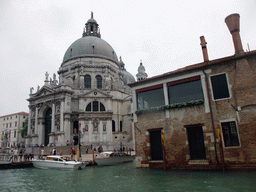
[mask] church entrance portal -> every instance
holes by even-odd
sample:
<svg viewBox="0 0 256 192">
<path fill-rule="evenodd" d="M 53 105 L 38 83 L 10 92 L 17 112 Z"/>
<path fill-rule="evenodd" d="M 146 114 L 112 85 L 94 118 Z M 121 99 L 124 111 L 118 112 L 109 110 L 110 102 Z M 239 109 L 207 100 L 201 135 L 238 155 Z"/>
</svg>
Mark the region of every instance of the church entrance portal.
<svg viewBox="0 0 256 192">
<path fill-rule="evenodd" d="M 74 141 L 74 145 L 78 145 L 78 136 L 74 136 L 73 139 Z"/>
<path fill-rule="evenodd" d="M 46 147 L 49 143 L 49 134 L 51 131 L 51 127 L 52 113 L 52 109 L 50 108 L 48 109 L 47 109 L 45 117 L 45 135 L 44 144 Z"/>
<path fill-rule="evenodd" d="M 78 126 L 78 121 L 74 121 L 73 124 L 73 132 L 74 136 L 73 137 L 74 145 L 78 145 L 78 141 L 79 143 L 78 138 L 78 129 L 79 131 Z"/>
</svg>

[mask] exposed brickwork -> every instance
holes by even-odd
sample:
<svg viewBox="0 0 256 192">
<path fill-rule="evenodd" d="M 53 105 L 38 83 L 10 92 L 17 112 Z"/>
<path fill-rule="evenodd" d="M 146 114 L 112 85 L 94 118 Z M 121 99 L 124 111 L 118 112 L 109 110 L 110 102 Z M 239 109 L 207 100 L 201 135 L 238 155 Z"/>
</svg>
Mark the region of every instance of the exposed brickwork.
<svg viewBox="0 0 256 192">
<path fill-rule="evenodd" d="M 226 166 L 249 164 L 256 164 L 256 99 L 256 78 L 255 74 L 256 70 L 256 54 L 248 56 L 248 61 L 246 57 L 240 59 L 235 59 L 224 62 L 219 62 L 204 69 L 212 69 L 206 76 L 206 80 L 210 82 L 210 76 L 216 74 L 227 73 L 228 83 L 230 94 L 230 98 L 217 101 L 212 100 L 212 93 L 210 84 L 209 82 L 209 99 L 211 111 L 207 112 L 204 104 L 197 106 L 179 108 L 177 109 L 169 109 L 170 117 L 167 116 L 165 110 L 143 113 L 138 115 L 138 120 L 134 125 L 139 129 L 135 129 L 136 147 L 136 155 L 142 157 L 142 164 L 149 164 L 151 168 L 163 168 L 163 162 L 151 162 L 151 151 L 149 131 L 156 129 L 163 129 L 165 138 L 166 163 L 167 167 L 176 169 L 180 166 L 187 166 L 192 167 L 195 165 L 188 165 L 190 158 L 190 153 L 187 132 L 187 127 L 194 125 L 198 125 L 202 126 L 203 130 L 206 158 L 210 166 L 214 166 L 219 167 L 221 160 L 220 150 L 218 140 L 215 139 L 217 124 L 223 122 L 232 121 L 236 122 L 239 138 L 240 146 L 230 147 L 223 146 L 224 159 Z M 185 71 L 187 75 L 190 71 Z"/>
</svg>

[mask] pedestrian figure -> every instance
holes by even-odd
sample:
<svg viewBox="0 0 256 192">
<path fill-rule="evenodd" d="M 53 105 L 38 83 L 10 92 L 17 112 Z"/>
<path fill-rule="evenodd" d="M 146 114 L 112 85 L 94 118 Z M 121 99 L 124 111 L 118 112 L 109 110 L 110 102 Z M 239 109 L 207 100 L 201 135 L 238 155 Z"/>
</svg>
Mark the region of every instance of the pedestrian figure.
<svg viewBox="0 0 256 192">
<path fill-rule="evenodd" d="M 71 153 L 71 159 L 72 161 L 75 154 L 75 150 L 76 149 L 72 148 Z"/>
<path fill-rule="evenodd" d="M 56 149 L 57 148 L 53 148 L 52 150 L 52 154 L 55 155 L 57 154 Z"/>
<path fill-rule="evenodd" d="M 44 151 L 42 148 L 40 155 L 41 153 L 41 157 L 39 158 L 43 159 Z"/>
</svg>

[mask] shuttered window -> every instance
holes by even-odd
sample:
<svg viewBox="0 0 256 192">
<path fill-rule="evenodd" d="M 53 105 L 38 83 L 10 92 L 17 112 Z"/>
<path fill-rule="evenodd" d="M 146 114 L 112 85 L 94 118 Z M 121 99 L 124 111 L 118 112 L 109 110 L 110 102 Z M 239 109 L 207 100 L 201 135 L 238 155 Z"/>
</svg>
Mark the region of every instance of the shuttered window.
<svg viewBox="0 0 256 192">
<path fill-rule="evenodd" d="M 214 100 L 225 99 L 225 98 L 229 98 L 230 96 L 227 80 L 226 74 L 218 74 L 220 75 L 216 75 L 209 77 L 211 78 L 211 82 L 213 94 Z"/>
</svg>

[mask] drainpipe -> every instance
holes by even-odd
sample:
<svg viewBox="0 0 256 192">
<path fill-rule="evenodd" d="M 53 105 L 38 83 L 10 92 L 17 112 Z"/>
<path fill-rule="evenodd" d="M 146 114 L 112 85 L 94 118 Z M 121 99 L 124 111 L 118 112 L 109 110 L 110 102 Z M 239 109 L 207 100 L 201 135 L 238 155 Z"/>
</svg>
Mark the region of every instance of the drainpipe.
<svg viewBox="0 0 256 192">
<path fill-rule="evenodd" d="M 210 93 L 209 95 L 210 92 L 208 80 L 207 75 L 203 69 L 203 72 L 205 76 L 206 90 L 207 88 L 206 92 L 207 90 L 208 101 L 210 110 L 211 120 L 213 130 L 214 134 L 214 140 L 215 156 L 217 164 L 219 164 L 217 153 L 217 149 L 216 147 L 217 143 L 216 138 L 216 132 L 214 122 L 212 108 L 210 97 Z"/>
<path fill-rule="evenodd" d="M 204 70 L 203 68 L 202 70 L 205 76 L 205 81 L 206 89 L 208 100 L 210 112 L 211 118 L 212 127 L 213 131 L 214 141 L 215 157 L 217 162 L 218 165 L 219 163 L 218 158 L 216 145 L 217 145 L 216 137 L 216 133 L 214 123 L 212 110 L 212 106 L 210 96 L 210 91 L 207 75 Z M 201 43 L 199 44 L 201 45 L 203 54 L 204 62 L 208 62 L 209 60 L 208 53 L 206 45 L 207 44 L 203 35 L 202 37 L 201 35 L 200 40 Z"/>
<path fill-rule="evenodd" d="M 214 140 L 215 156 L 217 164 L 219 164 L 217 153 L 217 149 L 216 147 L 217 143 L 216 138 L 216 132 L 215 128 L 213 115 L 211 102 L 210 95 L 210 91 L 207 75 L 204 70 L 203 68 L 202 70 L 205 76 L 205 80 L 207 95 L 208 99 L 209 107 L 211 118 L 211 122 L 214 134 Z M 208 62 L 209 60 L 207 48 L 206 44 L 207 44 L 204 37 L 205 36 L 201 36 L 200 38 L 200 42 L 202 43 L 200 43 L 202 50 L 203 54 L 204 62 Z"/>
</svg>

